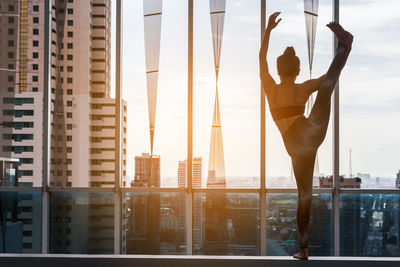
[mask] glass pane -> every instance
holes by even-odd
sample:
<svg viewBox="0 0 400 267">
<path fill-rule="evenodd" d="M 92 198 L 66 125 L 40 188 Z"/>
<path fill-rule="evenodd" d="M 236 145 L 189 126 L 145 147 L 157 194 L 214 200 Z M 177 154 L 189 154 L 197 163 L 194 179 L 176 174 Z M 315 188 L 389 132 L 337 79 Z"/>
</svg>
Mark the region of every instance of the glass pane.
<svg viewBox="0 0 400 267">
<path fill-rule="evenodd" d="M 0 36 L 1 41 L 0 46 L 0 125 L 0 160 L 19 159 L 19 166 L 16 172 L 17 176 L 11 183 L 0 184 L 0 186 L 6 186 L 37 187 L 42 185 L 42 177 L 43 129 L 43 102 L 44 82 L 47 78 L 43 76 L 44 64 L 44 5 L 45 1 L 39 1 L 34 3 L 30 1 L 11 1 L 1 5 Z M 32 11 L 34 5 L 38 7 L 38 11 Z"/>
<path fill-rule="evenodd" d="M 332 20 L 332 1 L 328 0 L 323 0 L 319 1 L 318 14 L 315 37 L 315 43 L 314 54 L 312 64 L 312 72 L 310 72 L 309 64 L 307 40 L 307 30 L 305 22 L 305 18 L 303 0 L 294 5 L 292 0 L 283 0 L 281 1 L 270 1 L 267 5 L 267 21 L 270 14 L 276 11 L 281 11 L 282 20 L 279 24 L 273 31 L 271 35 L 270 44 L 268 55 L 269 69 L 276 83 L 280 83 L 280 79 L 277 73 L 276 60 L 283 52 L 287 46 L 293 46 L 300 61 L 300 73 L 295 83 L 302 83 L 311 78 L 317 78 L 326 73 L 332 60 L 332 37 L 331 32 L 325 25 Z M 266 181 L 267 187 L 278 188 L 291 188 L 296 187 L 296 183 L 291 164 L 291 160 L 287 153 L 283 143 L 281 135 L 274 123 L 270 113 L 268 104 L 267 102 L 266 137 L 266 147 L 267 155 L 266 168 L 267 176 Z M 325 140 L 318 151 L 314 172 L 313 187 L 319 187 L 319 177 L 329 177 L 332 173 L 332 149 L 331 122 L 328 127 L 327 134 Z M 316 91 L 311 98 L 315 101 L 317 93 Z M 306 118 L 308 115 L 308 108 L 306 104 Z"/>
<path fill-rule="evenodd" d="M 127 227 L 123 227 L 123 253 L 130 254 L 158 254 L 162 255 L 169 254 L 186 254 L 186 220 L 185 197 L 185 193 L 133 193 L 124 193 L 123 198 L 124 207 L 123 212 L 124 223 Z"/>
<path fill-rule="evenodd" d="M 340 173 L 346 178 L 361 178 L 361 185 L 358 181 L 358 185 L 362 188 L 394 188 L 396 184 L 396 175 L 399 169 L 400 152 L 398 144 L 400 112 L 400 107 L 397 101 L 400 97 L 399 85 L 400 79 L 400 55 L 398 51 L 400 40 L 400 12 L 400 2 L 391 0 L 375 0 L 371 1 L 356 0 L 354 1 L 341 1 L 341 22 L 354 36 L 353 48 L 340 80 L 340 166 Z M 379 16 L 375 17 L 378 9 Z"/>
<path fill-rule="evenodd" d="M 113 193 L 97 193 L 75 192 L 51 192 L 50 222 L 50 253 L 77 254 L 110 254 L 114 253 L 114 197 Z"/>
<path fill-rule="evenodd" d="M 127 102 L 128 124 L 127 153 L 127 186 L 138 187 L 178 187 L 177 171 L 179 162 L 186 160 L 187 144 L 187 24 L 187 1 L 176 0 L 168 1 L 125 1 L 123 13 L 124 34 L 123 69 L 123 97 Z"/>
<path fill-rule="evenodd" d="M 42 238 L 41 234 L 42 226 L 42 198 L 40 192 L 0 192 L 0 253 L 41 253 L 41 242 Z"/>
<path fill-rule="evenodd" d="M 298 239 L 296 218 L 297 204 L 297 194 L 277 194 L 267 194 L 267 229 L 266 233 L 267 237 L 267 255 L 272 256 L 290 256 L 298 252 Z M 329 256 L 333 254 L 332 215 L 332 203 L 331 194 L 313 194 L 309 228 L 309 255 L 316 256 Z"/>
<path fill-rule="evenodd" d="M 203 161 L 201 187 L 254 188 L 259 187 L 260 115 L 260 84 L 258 66 L 258 56 L 260 40 L 260 1 L 248 1 L 244 4 L 240 1 L 234 1 L 226 1 L 226 7 L 215 7 L 211 11 L 209 1 L 194 1 L 194 126 L 194 140 L 193 145 L 194 157 L 201 157 Z M 210 11 L 217 12 L 210 15 Z M 193 185 L 199 187 L 198 183 Z M 218 81 L 216 76 L 218 71 Z"/>
<path fill-rule="evenodd" d="M 259 195 L 248 193 L 197 193 L 194 195 L 193 226 L 193 253 L 200 255 L 259 255 L 259 250 L 260 246 L 259 241 L 259 227 L 260 223 L 259 216 Z"/>
<path fill-rule="evenodd" d="M 115 115 L 116 105 L 111 77 L 112 50 L 111 49 L 115 32 L 112 31 L 112 21 L 115 17 L 112 11 L 112 1 L 55 1 L 52 9 L 51 58 L 51 138 L 50 186 L 59 187 L 113 187 L 115 183 L 115 138 L 116 134 Z M 124 115 L 125 108 L 121 107 Z M 39 12 L 45 12 L 41 8 Z"/>
<path fill-rule="evenodd" d="M 362 256 L 385 257 L 396 257 L 400 256 L 399 236 L 400 230 L 399 210 L 400 208 L 400 196 L 391 194 L 341 194 L 340 199 L 340 252 L 341 256 Z"/>
</svg>

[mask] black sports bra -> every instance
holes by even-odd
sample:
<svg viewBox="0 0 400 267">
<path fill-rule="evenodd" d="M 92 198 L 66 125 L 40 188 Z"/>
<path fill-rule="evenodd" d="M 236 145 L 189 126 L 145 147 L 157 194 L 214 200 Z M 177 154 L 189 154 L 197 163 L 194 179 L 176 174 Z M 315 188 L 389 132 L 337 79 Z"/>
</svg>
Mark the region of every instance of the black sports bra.
<svg viewBox="0 0 400 267">
<path fill-rule="evenodd" d="M 270 104 L 270 110 L 273 120 L 276 121 L 283 119 L 286 119 L 294 116 L 303 115 L 305 111 L 305 104 L 300 104 L 296 102 L 297 94 L 297 87 L 295 84 L 293 98 L 293 103 L 295 103 L 296 104 L 286 105 L 277 105 L 275 104 L 273 108 Z M 276 103 L 278 89 L 276 87 L 275 90 L 273 98 L 273 102 Z"/>
</svg>

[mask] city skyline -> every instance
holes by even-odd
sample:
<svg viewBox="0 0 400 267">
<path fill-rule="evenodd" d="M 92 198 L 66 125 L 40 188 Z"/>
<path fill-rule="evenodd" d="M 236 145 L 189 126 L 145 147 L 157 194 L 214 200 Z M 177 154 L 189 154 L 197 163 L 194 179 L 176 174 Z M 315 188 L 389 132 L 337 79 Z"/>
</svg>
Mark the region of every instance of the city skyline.
<svg viewBox="0 0 400 267">
<path fill-rule="evenodd" d="M 381 5 L 376 1 L 345 1 L 340 21 L 355 34 L 354 53 L 350 58 L 341 80 L 340 109 L 341 117 L 340 162 L 341 174 L 347 174 L 349 167 L 348 149 L 353 148 L 353 172 L 369 173 L 375 177 L 394 177 L 399 167 L 399 147 L 396 136 L 399 131 L 396 126 L 390 131 L 383 130 L 388 123 L 398 120 L 399 107 L 392 102 L 400 96 L 396 89 L 398 56 L 391 47 L 397 42 L 400 36 L 380 31 L 379 36 L 373 38 L 364 31 L 367 24 L 375 31 L 387 24 L 396 25 L 398 16 L 389 6 L 399 5 L 393 0 Z M 227 1 L 219 83 L 220 108 L 223 115 L 226 177 L 250 177 L 259 176 L 259 98 L 258 53 L 260 37 L 259 20 L 259 5 L 257 1 L 233 1 Z M 175 177 L 176 161 L 186 157 L 186 103 L 187 23 L 187 4 L 179 1 L 164 2 L 160 55 L 160 69 L 157 114 L 156 153 L 163 157 L 162 172 L 163 177 Z M 149 144 L 145 134 L 148 128 L 145 101 L 144 73 L 142 3 L 138 1 L 125 3 L 124 60 L 124 95 L 132 105 L 127 109 L 131 123 L 128 127 L 128 162 L 133 162 L 133 156 L 148 150 Z M 194 154 L 202 156 L 204 161 L 208 161 L 208 146 L 210 138 L 209 126 L 214 98 L 215 83 L 208 1 L 195 2 L 194 9 Z M 286 45 L 294 45 L 301 62 L 300 82 L 308 78 L 307 44 L 302 0 L 294 5 L 289 1 L 267 2 L 267 14 L 281 9 L 283 21 L 271 38 L 270 64 L 274 66 L 274 59 L 282 52 Z M 325 24 L 331 20 L 331 1 L 320 0 L 313 71 L 315 77 L 326 71 L 332 57 L 331 35 Z M 272 122 L 267 109 L 267 177 L 290 176 L 290 161 L 279 138 L 279 134 Z M 320 172 L 329 175 L 332 168 L 332 145 L 331 126 L 326 139 L 319 152 Z M 375 93 L 367 81 L 372 72 L 376 71 L 382 77 L 383 89 L 393 94 L 392 98 Z M 389 14 L 373 25 L 368 20 L 368 14 L 377 9 L 385 10 Z M 375 50 L 369 43 L 379 44 L 379 38 L 386 42 L 379 55 L 373 55 Z M 392 71 L 385 73 L 376 67 L 386 63 Z M 128 166 L 128 175 L 133 175 L 132 166 Z M 363 5 L 363 13 L 353 11 Z M 382 111 L 388 112 L 388 117 L 382 118 Z M 275 80 L 277 77 L 275 69 L 271 67 Z M 360 96 L 356 95 L 363 90 L 368 90 Z M 352 102 L 358 97 L 365 100 Z"/>
</svg>

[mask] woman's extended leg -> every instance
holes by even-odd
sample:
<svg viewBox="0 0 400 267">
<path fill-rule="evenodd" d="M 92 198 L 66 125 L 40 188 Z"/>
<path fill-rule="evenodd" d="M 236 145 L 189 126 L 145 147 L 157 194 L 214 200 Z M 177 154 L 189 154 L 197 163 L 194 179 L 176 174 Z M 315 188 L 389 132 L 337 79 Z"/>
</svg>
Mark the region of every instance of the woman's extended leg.
<svg viewBox="0 0 400 267">
<path fill-rule="evenodd" d="M 297 184 L 298 190 L 297 222 L 299 237 L 300 252 L 293 256 L 300 259 L 308 259 L 308 228 L 310 217 L 310 211 L 312 199 L 312 185 L 313 175 L 315 160 L 316 153 L 313 152 L 307 155 L 296 156 L 292 157 L 292 163 Z"/>
<path fill-rule="evenodd" d="M 310 129 L 312 137 L 319 148 L 319 146 L 325 138 L 327 127 L 329 122 L 331 106 L 331 96 L 338 80 L 342 69 L 350 52 L 351 47 L 346 47 L 344 43 L 339 43 L 335 56 L 331 64 L 324 81 L 322 82 L 318 91 L 317 97 L 312 110 L 308 118 L 311 123 L 313 129 Z M 344 40 L 351 39 L 350 46 L 352 41 L 352 35 L 347 32 L 338 24 L 336 24 L 329 26 L 340 40 Z"/>
</svg>

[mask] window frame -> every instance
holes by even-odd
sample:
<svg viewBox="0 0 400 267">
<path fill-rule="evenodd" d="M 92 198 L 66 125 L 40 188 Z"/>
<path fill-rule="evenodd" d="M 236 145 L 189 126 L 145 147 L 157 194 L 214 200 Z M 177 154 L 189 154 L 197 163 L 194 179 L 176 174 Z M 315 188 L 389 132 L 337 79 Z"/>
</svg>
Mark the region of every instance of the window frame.
<svg viewBox="0 0 400 267">
<path fill-rule="evenodd" d="M 189 28 L 188 43 L 189 50 L 188 65 L 188 132 L 188 151 L 187 156 L 188 164 L 188 186 L 184 188 L 127 188 L 121 186 L 121 179 L 122 131 L 121 127 L 116 127 L 116 158 L 117 162 L 114 188 L 103 188 L 89 187 L 85 188 L 59 187 L 51 187 L 49 181 L 50 173 L 49 169 L 43 176 L 43 182 L 41 187 L 12 187 L 0 187 L 0 192 L 7 191 L 17 191 L 42 192 L 42 253 L 49 253 L 49 239 L 50 219 L 48 213 L 50 206 L 50 197 L 52 192 L 111 192 L 115 195 L 114 202 L 114 254 L 121 254 L 121 239 L 122 227 L 121 223 L 122 195 L 128 192 L 180 192 L 185 193 L 186 203 L 186 238 L 187 248 L 186 253 L 190 256 L 193 252 L 192 242 L 193 228 L 192 214 L 193 206 L 193 194 L 198 193 L 254 193 L 259 194 L 260 203 L 259 207 L 260 221 L 260 255 L 266 255 L 266 195 L 272 193 L 297 193 L 297 188 L 266 188 L 265 177 L 266 162 L 265 149 L 266 140 L 265 117 L 266 104 L 264 92 L 260 85 L 260 138 L 261 142 L 260 155 L 261 162 L 260 167 L 260 188 L 248 189 L 226 188 L 222 189 L 202 188 L 192 188 L 191 173 L 193 130 L 192 120 L 193 112 L 193 8 L 193 0 L 189 0 L 188 21 Z M 339 87 L 337 86 L 333 98 L 333 154 L 333 170 L 334 184 L 332 188 L 323 188 L 313 189 L 314 194 L 327 193 L 332 194 L 333 256 L 340 256 L 340 214 L 339 203 L 341 194 L 400 194 L 400 189 L 362 189 L 340 188 L 338 183 L 339 175 Z M 122 127 L 122 79 L 121 75 L 122 71 L 121 53 L 122 49 L 122 0 L 117 0 L 116 23 L 116 77 L 115 81 L 116 95 L 116 121 Z M 261 23 L 260 32 L 262 37 L 266 24 L 266 0 L 260 0 L 261 6 Z M 332 0 L 333 14 L 333 20 L 339 21 L 339 0 Z M 45 36 L 44 46 L 45 54 L 49 65 L 52 58 L 48 56 L 51 46 L 49 38 Z M 45 110 L 48 114 L 44 118 L 45 122 L 50 126 L 50 110 L 45 104 Z M 50 152 L 49 146 L 43 158 L 43 165 L 48 163 Z M 49 67 L 45 65 L 44 76 L 50 76 Z M 44 18 L 47 26 L 51 23 L 50 14 Z M 50 9 L 48 1 L 46 1 L 45 11 Z M 51 86 L 48 82 L 44 87 L 47 93 L 46 86 L 49 90 Z M 335 39 L 335 47 L 338 43 Z"/>
</svg>

